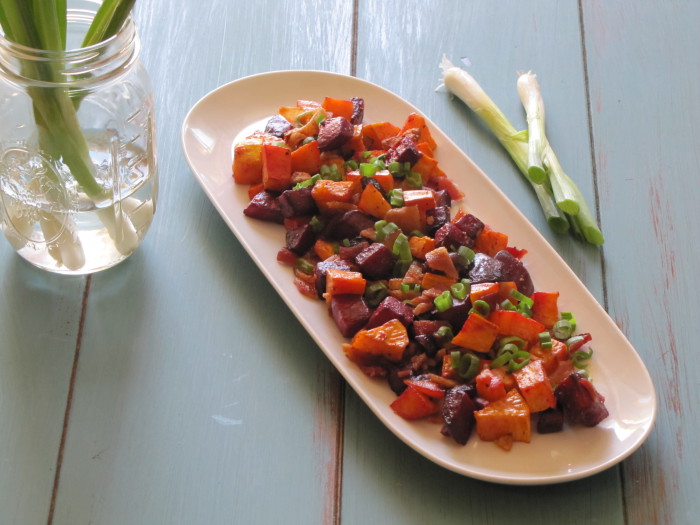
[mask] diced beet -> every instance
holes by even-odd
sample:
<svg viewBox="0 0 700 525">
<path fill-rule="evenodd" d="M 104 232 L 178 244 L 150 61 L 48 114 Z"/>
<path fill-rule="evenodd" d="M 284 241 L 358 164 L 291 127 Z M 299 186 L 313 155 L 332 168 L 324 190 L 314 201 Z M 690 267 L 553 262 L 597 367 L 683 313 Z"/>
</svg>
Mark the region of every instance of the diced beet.
<svg viewBox="0 0 700 525">
<path fill-rule="evenodd" d="M 580 374 L 576 373 L 572 373 L 555 388 L 554 393 L 559 406 L 561 406 L 567 419 L 574 423 L 579 423 L 586 426 L 591 427 L 595 426 L 609 415 L 608 411 L 604 404 L 602 396 L 596 391 L 591 382 Z"/>
<path fill-rule="evenodd" d="M 458 443 L 462 445 L 466 444 L 472 432 L 475 422 L 474 412 L 475 406 L 471 398 L 470 393 L 474 388 L 469 385 L 459 385 L 452 388 L 447 391 L 443 402 L 442 413 L 444 421 L 442 433 L 453 438 Z"/>
<path fill-rule="evenodd" d="M 423 154 L 417 149 L 415 139 L 409 135 L 402 135 L 398 141 L 388 149 L 386 157 L 389 162 L 407 162 L 412 165 L 416 163 Z"/>
<path fill-rule="evenodd" d="M 472 283 L 493 282 L 498 282 L 504 280 L 502 274 L 503 264 L 499 261 L 483 253 L 476 253 L 474 259 L 472 266 L 469 272 L 469 277 Z"/>
<path fill-rule="evenodd" d="M 400 395 L 407 387 L 405 380 L 410 378 L 412 375 L 412 370 L 410 367 L 400 366 L 392 366 L 388 368 L 387 381 L 391 389 L 396 395 Z"/>
<path fill-rule="evenodd" d="M 261 191 L 253 197 L 243 212 L 246 216 L 260 220 L 278 223 L 283 223 L 284 219 L 275 195 L 267 191 Z"/>
<path fill-rule="evenodd" d="M 450 221 L 451 214 L 448 206 L 437 206 L 426 211 L 427 233 L 430 235 L 434 236 L 437 231 Z"/>
<path fill-rule="evenodd" d="M 280 115 L 274 115 L 267 123 L 265 129 L 265 133 L 271 134 L 280 138 L 284 138 L 285 133 L 294 127 L 284 118 Z"/>
<path fill-rule="evenodd" d="M 331 296 L 330 307 L 330 312 L 341 333 L 345 337 L 352 337 L 361 329 L 365 326 L 370 316 L 369 309 L 361 295 L 340 294 Z"/>
<path fill-rule="evenodd" d="M 399 320 L 407 329 L 413 321 L 413 309 L 398 299 L 392 296 L 387 296 L 378 306 L 372 314 L 367 324 L 368 329 L 374 328 L 394 319 Z"/>
<path fill-rule="evenodd" d="M 313 229 L 309 223 L 286 231 L 286 245 L 289 250 L 299 255 L 302 255 L 311 249 L 315 241 L 315 235 Z"/>
<path fill-rule="evenodd" d="M 332 117 L 321 122 L 318 135 L 318 146 L 321 151 L 327 151 L 339 148 L 351 139 L 353 135 L 354 129 L 353 125 L 344 117 Z"/>
<path fill-rule="evenodd" d="M 336 240 L 351 239 L 358 237 L 361 231 L 374 226 L 375 220 L 369 215 L 359 210 L 349 210 L 343 214 L 332 219 L 327 226 L 325 233 Z"/>
<path fill-rule="evenodd" d="M 437 331 L 444 326 L 449 326 L 448 321 L 432 320 L 414 320 L 412 327 L 415 342 L 420 345 L 429 356 L 433 356 L 437 350 L 447 342 L 445 338 L 437 336 Z"/>
<path fill-rule="evenodd" d="M 549 408 L 538 413 L 537 426 L 537 431 L 542 434 L 560 432 L 563 428 L 564 420 L 563 413 L 559 408 Z"/>
<path fill-rule="evenodd" d="M 366 241 L 361 241 L 353 243 L 349 246 L 341 245 L 338 250 L 338 255 L 342 258 L 350 261 L 354 261 L 356 256 L 370 245 L 370 243 Z"/>
<path fill-rule="evenodd" d="M 394 256 L 391 250 L 381 243 L 372 243 L 355 257 L 355 263 L 357 264 L 364 276 L 372 280 L 379 280 L 389 277 L 394 267 Z"/>
<path fill-rule="evenodd" d="M 529 273 L 520 259 L 516 258 L 508 250 L 501 250 L 493 258 L 500 262 L 502 266 L 501 272 L 503 281 L 511 281 L 515 282 L 517 287 L 520 292 L 529 297 L 534 291 L 534 287 Z"/>
<path fill-rule="evenodd" d="M 353 110 L 350 122 L 354 125 L 358 125 L 362 124 L 364 117 L 364 107 L 365 109 L 364 99 L 360 97 L 353 97 L 349 100 L 351 100 L 353 104 Z"/>
<path fill-rule="evenodd" d="M 445 206 L 450 208 L 452 204 L 452 200 L 449 193 L 445 190 L 436 190 L 434 191 L 436 206 Z"/>
<path fill-rule="evenodd" d="M 478 218 L 471 214 L 467 213 L 455 221 L 455 225 L 465 232 L 470 238 L 475 239 L 480 234 L 484 227 L 484 223 Z"/>
<path fill-rule="evenodd" d="M 471 309 L 471 303 L 469 298 L 462 300 L 453 298 L 452 306 L 441 312 L 436 310 L 435 309 L 434 316 L 435 318 L 449 322 L 455 334 L 462 328 L 469 314 L 469 310 Z"/>
<path fill-rule="evenodd" d="M 452 223 L 448 222 L 442 226 L 435 232 L 434 239 L 437 247 L 447 247 L 449 250 L 452 246 L 457 247 L 463 245 L 470 247 L 472 247 L 474 243 L 472 239 L 467 236 L 465 232 Z"/>
<path fill-rule="evenodd" d="M 335 269 L 347 271 L 352 271 L 353 269 L 349 262 L 340 258 L 339 256 L 332 256 L 327 259 L 319 262 L 315 265 L 316 289 L 320 298 L 326 290 L 326 274 L 329 269 Z"/>
<path fill-rule="evenodd" d="M 278 198 L 278 203 L 283 217 L 287 218 L 308 215 L 314 215 L 317 211 L 317 207 L 315 201 L 312 196 L 312 187 L 305 187 L 307 188 L 292 189 L 284 191 Z"/>
</svg>

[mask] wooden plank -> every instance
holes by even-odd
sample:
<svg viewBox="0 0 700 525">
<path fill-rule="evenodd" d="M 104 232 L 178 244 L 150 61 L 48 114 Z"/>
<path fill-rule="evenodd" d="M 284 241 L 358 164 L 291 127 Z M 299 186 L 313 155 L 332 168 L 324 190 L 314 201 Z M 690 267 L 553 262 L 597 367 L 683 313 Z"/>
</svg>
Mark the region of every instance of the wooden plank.
<svg viewBox="0 0 700 525">
<path fill-rule="evenodd" d="M 561 161 L 592 204 L 594 196 L 578 6 L 574 1 L 557 3 L 556 9 L 547 1 L 471 2 L 410 2 L 400 9 L 385 2 L 371 0 L 360 5 L 357 75 L 388 88 L 415 104 L 471 156 L 550 241 L 599 300 L 604 301 L 600 251 L 548 231 L 533 193 L 497 142 L 464 105 L 435 90 L 440 73 L 438 65 L 444 53 L 456 63 L 464 56 L 471 62 L 469 70 L 519 129 L 526 125 L 515 85 L 517 70 L 531 70 L 539 76 L 548 111 L 548 132 Z M 513 488 L 474 481 L 437 467 L 389 436 L 353 393 L 346 399 L 346 432 L 343 474 L 343 520 L 351 523 L 408 521 L 413 522 L 508 523 L 516 520 L 535 523 L 560 523 L 563 509 L 571 523 L 622 523 L 624 519 L 617 468 L 572 484 L 543 488 Z M 380 62 L 370 59 L 378 54 L 385 58 Z M 372 504 L 379 496 L 384 501 Z"/>
<path fill-rule="evenodd" d="M 126 264 L 94 277 L 55 514 L 54 523 L 313 523 L 332 522 L 336 514 L 339 378 L 326 359 L 274 292 L 204 196 L 181 156 L 180 125 L 191 105 L 212 88 L 242 76 L 275 69 L 304 68 L 349 72 L 352 1 L 338 2 L 329 10 L 319 1 L 301 3 L 216 1 L 204 3 L 180 1 L 138 3 L 137 19 L 143 40 L 144 59 L 154 82 L 158 120 L 161 191 L 155 223 L 141 248 Z"/>
<path fill-rule="evenodd" d="M 700 220 L 696 217 L 700 191 L 697 183 L 700 166 L 696 136 L 700 113 L 697 55 L 700 45 L 697 27 L 700 5 L 693 2 L 582 2 L 591 95 L 591 106 L 603 223 L 611 234 L 605 249 L 607 283 L 610 311 L 650 367 L 659 398 L 658 422 L 647 444 L 624 464 L 625 498 L 629 523 L 693 523 L 700 510 L 697 488 L 700 484 L 700 459 L 694 450 L 700 428 L 698 381 L 686 364 L 693 361 L 699 334 L 694 294 L 700 284 L 697 269 L 697 241 L 700 237 Z"/>
<path fill-rule="evenodd" d="M 8 523 L 46 523 L 51 503 L 58 455 L 79 327 L 85 278 L 52 275 L 34 268 L 14 254 L 9 244 L 3 238 L 0 244 L 0 278 L 2 299 L 0 305 L 0 436 L 0 521 Z"/>
</svg>

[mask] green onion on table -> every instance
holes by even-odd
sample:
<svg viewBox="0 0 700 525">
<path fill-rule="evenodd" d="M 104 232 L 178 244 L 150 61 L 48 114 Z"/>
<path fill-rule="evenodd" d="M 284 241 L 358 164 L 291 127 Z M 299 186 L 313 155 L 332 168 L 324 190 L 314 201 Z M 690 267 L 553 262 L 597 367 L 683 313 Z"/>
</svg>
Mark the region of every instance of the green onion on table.
<svg viewBox="0 0 700 525">
<path fill-rule="evenodd" d="M 518 168 L 533 188 L 549 225 L 557 233 L 571 232 L 574 236 L 594 245 L 603 245 L 604 238 L 582 194 L 574 182 L 563 170 L 546 136 L 545 129 L 545 111 L 539 85 L 534 74 L 529 72 L 520 74 L 517 83 L 517 89 L 527 116 L 528 129 L 519 131 L 512 125 L 498 107 L 469 73 L 453 64 L 444 57 L 440 65 L 443 73 L 442 81 L 446 89 L 460 99 L 482 119 L 509 154 Z"/>
</svg>

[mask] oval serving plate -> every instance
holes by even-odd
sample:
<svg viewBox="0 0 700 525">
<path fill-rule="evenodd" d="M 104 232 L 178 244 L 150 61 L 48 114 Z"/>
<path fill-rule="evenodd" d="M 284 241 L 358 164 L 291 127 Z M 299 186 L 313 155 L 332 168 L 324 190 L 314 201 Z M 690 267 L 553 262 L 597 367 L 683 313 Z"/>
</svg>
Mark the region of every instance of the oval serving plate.
<svg viewBox="0 0 700 525">
<path fill-rule="evenodd" d="M 462 188 L 479 197 L 465 202 L 471 212 L 495 229 L 509 235 L 510 243 L 529 250 L 524 260 L 538 290 L 560 291 L 560 309 L 575 311 L 580 331 L 592 333 L 597 351 L 589 370 L 597 388 L 605 398 L 610 415 L 596 428 L 567 427 L 563 432 L 545 435 L 533 433 L 531 444 L 515 443 L 511 451 L 505 452 L 492 443 L 482 442 L 474 435 L 464 447 L 441 435 L 439 425 L 427 422 L 407 422 L 392 412 L 389 406 L 395 396 L 383 380 L 371 379 L 344 356 L 341 345 L 346 342 L 327 313 L 325 303 L 305 298 L 296 289 L 290 269 L 276 262 L 277 251 L 284 245 L 284 232 L 281 226 L 249 219 L 241 212 L 248 202 L 247 187 L 234 184 L 231 173 L 234 143 L 248 134 L 281 106 L 294 105 L 297 99 L 321 100 L 326 96 L 338 98 L 364 97 L 366 109 L 365 118 L 368 122 L 385 120 L 401 124 L 410 112 L 421 112 L 396 95 L 374 84 L 352 77 L 320 71 L 280 71 L 245 77 L 214 90 L 194 105 L 184 120 L 181 139 L 186 160 L 205 193 L 256 264 L 336 368 L 375 414 L 394 434 L 423 456 L 448 469 L 474 478 L 501 483 L 531 485 L 569 481 L 592 475 L 616 464 L 628 456 L 642 444 L 650 432 L 656 416 L 656 395 L 649 374 L 637 353 L 611 319 L 563 260 L 525 217 L 473 162 L 434 124 L 427 119 L 437 144 L 436 156 L 443 171 Z"/>
</svg>

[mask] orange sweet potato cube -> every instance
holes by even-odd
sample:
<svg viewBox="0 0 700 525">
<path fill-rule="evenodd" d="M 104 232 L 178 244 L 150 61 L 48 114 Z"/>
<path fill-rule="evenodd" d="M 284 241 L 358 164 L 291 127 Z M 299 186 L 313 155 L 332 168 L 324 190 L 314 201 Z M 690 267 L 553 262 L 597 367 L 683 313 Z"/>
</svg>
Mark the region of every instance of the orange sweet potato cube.
<svg viewBox="0 0 700 525">
<path fill-rule="evenodd" d="M 534 319 L 542 323 L 548 328 L 552 328 L 554 324 L 558 321 L 559 315 L 558 304 L 559 292 L 545 292 L 537 291 L 532 294 L 531 299 L 533 300 L 532 313 Z"/>
<path fill-rule="evenodd" d="M 543 364 L 542 360 L 533 360 L 521 369 L 513 373 L 517 384 L 518 389 L 529 407 L 531 412 L 539 412 L 556 406 L 556 401 L 550 381 Z"/>
<path fill-rule="evenodd" d="M 390 204 L 384 197 L 380 191 L 373 184 L 368 184 L 363 190 L 358 203 L 358 208 L 362 211 L 372 216 L 380 219 L 384 218 L 387 212 L 392 209 Z"/>
<path fill-rule="evenodd" d="M 356 350 L 367 355 L 380 356 L 385 356 L 388 360 L 396 362 L 400 361 L 409 342 L 408 332 L 405 326 L 399 320 L 393 319 L 375 328 L 360 330 L 353 338 L 350 345 Z"/>
<path fill-rule="evenodd" d="M 452 340 L 453 344 L 479 352 L 488 352 L 498 336 L 498 328 L 496 325 L 480 315 L 472 312 L 468 317 L 458 334 L 456 334 Z"/>
<path fill-rule="evenodd" d="M 330 296 L 337 294 L 342 294 L 361 295 L 365 292 L 366 284 L 366 280 L 360 272 L 349 271 L 336 269 L 328 269 L 326 277 L 326 293 Z"/>
<path fill-rule="evenodd" d="M 498 336 L 516 336 L 526 340 L 529 344 L 534 344 L 538 341 L 538 337 L 541 332 L 545 331 L 545 326 L 541 323 L 531 318 L 526 317 L 517 311 L 505 310 L 496 310 L 491 312 L 488 319 L 498 326 Z"/>
<path fill-rule="evenodd" d="M 262 181 L 266 190 L 282 191 L 286 189 L 290 186 L 292 173 L 291 165 L 291 151 L 286 147 L 268 144 L 263 144 L 261 152 L 262 160 Z"/>
<path fill-rule="evenodd" d="M 517 389 L 511 389 L 504 398 L 491 403 L 481 410 L 475 411 L 476 427 L 478 436 L 485 441 L 495 441 L 509 435 L 515 441 L 530 442 L 531 430 L 530 410 L 527 404 Z"/>
</svg>

